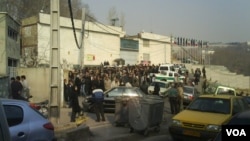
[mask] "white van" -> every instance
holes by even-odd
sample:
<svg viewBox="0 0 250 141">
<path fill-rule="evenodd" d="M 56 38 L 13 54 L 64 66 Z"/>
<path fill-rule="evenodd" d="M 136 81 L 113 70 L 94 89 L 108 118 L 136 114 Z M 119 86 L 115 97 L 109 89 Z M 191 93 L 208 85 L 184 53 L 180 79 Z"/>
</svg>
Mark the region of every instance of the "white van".
<svg viewBox="0 0 250 141">
<path fill-rule="evenodd" d="M 174 64 L 163 64 L 159 66 L 158 72 L 160 73 L 166 71 L 175 71 Z"/>
</svg>

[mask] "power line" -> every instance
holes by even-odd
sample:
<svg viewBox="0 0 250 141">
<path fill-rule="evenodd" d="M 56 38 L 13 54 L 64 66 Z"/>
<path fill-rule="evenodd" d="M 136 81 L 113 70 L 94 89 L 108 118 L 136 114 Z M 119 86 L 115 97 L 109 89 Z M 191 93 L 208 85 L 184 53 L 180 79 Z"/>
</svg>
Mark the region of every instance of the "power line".
<svg viewBox="0 0 250 141">
<path fill-rule="evenodd" d="M 81 40 L 81 44 L 79 45 L 76 35 L 75 27 L 74 22 L 72 8 L 71 4 L 71 0 L 68 0 L 69 9 L 70 13 L 70 16 L 72 24 L 73 31 L 76 44 L 79 50 L 82 46 L 82 38 Z M 83 33 L 82 36 L 83 38 Z"/>
</svg>

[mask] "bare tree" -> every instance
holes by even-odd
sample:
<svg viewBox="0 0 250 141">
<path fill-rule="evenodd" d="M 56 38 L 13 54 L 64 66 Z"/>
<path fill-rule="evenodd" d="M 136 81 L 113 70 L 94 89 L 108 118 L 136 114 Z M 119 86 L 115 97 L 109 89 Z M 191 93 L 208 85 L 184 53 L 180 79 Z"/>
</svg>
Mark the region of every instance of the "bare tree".
<svg viewBox="0 0 250 141">
<path fill-rule="evenodd" d="M 21 19 L 37 15 L 40 11 L 41 12 L 49 14 L 50 12 L 50 0 L 0 0 L 0 10 L 6 12 L 14 18 L 15 20 L 20 21 Z M 83 4 L 81 0 L 71 0 L 70 4 L 72 5 L 73 18 L 80 19 L 81 19 L 82 15 L 82 8 L 85 7 L 87 14 L 90 13 L 89 6 L 85 4 Z M 69 0 L 60 0 L 60 12 L 61 16 L 66 17 L 70 17 L 69 6 Z M 90 17 L 94 17 L 92 13 Z"/>
<path fill-rule="evenodd" d="M 119 20 L 116 8 L 115 7 L 111 7 L 109 10 L 107 20 L 108 18 L 108 20 L 110 24 L 110 25 L 115 26 L 116 25 L 116 21 L 118 21 Z"/>
<path fill-rule="evenodd" d="M 120 25 L 124 30 L 125 25 L 126 21 L 125 23 L 125 15 L 122 11 L 120 17 Z"/>
</svg>

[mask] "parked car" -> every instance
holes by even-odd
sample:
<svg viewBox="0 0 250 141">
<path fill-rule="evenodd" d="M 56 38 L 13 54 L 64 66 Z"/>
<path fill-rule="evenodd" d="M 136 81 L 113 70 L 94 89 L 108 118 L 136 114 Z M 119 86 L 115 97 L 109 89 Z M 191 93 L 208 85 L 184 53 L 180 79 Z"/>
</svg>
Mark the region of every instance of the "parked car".
<svg viewBox="0 0 250 141">
<path fill-rule="evenodd" d="M 250 96 L 243 96 L 243 97 L 246 101 L 247 102 L 249 107 L 250 107 Z"/>
<path fill-rule="evenodd" d="M 155 79 L 161 81 L 173 82 L 175 81 L 175 77 L 177 77 L 179 82 L 184 82 L 185 76 L 183 76 L 177 73 L 178 72 L 170 71 L 164 71 L 158 74 L 155 74 Z"/>
<path fill-rule="evenodd" d="M 221 126 L 229 121 L 231 117 L 237 113 L 247 110 L 248 108 L 247 104 L 243 97 L 228 95 L 201 95 L 190 103 L 187 108 L 176 115 L 172 119 L 172 123 L 169 128 L 170 135 L 172 136 L 173 140 L 182 140 L 186 141 L 191 140 L 208 140 L 215 137 L 221 129 Z"/>
<path fill-rule="evenodd" d="M 11 141 L 10 132 L 9 133 L 9 128 L 6 117 L 3 106 L 1 100 L 0 101 L 0 113 L 1 117 L 0 124 L 0 140 L 3 141 Z"/>
<path fill-rule="evenodd" d="M 137 87 L 133 87 L 119 86 L 120 87 L 115 87 L 105 92 L 104 91 L 104 96 L 105 95 L 103 104 L 104 106 L 104 111 L 114 112 L 115 110 L 115 99 L 118 97 L 130 98 L 131 97 L 142 97 L 146 94 L 145 93 L 141 91 L 141 89 Z M 84 108 L 85 106 L 85 111 L 93 112 L 94 110 L 93 103 L 93 99 L 91 95 L 87 97 L 86 98 L 83 102 Z"/>
<path fill-rule="evenodd" d="M 39 112 L 35 109 L 30 106 L 28 102 L 20 100 L 8 99 L 1 99 L 1 101 L 3 105 L 9 127 L 9 129 L 11 136 L 12 141 L 39 141 L 37 140 L 55 141 L 56 139 L 54 132 L 54 127 L 52 123 L 47 119 Z"/>
<path fill-rule="evenodd" d="M 159 81 L 157 80 L 153 82 L 149 85 L 148 90 L 148 94 L 153 94 L 155 85 L 156 85 L 157 82 L 160 88 L 159 96 L 163 97 L 167 96 L 167 91 L 170 87 L 169 82 L 163 81 Z"/>
<path fill-rule="evenodd" d="M 205 90 L 204 94 L 208 94 L 223 95 L 232 95 L 236 96 L 237 95 L 236 92 L 235 88 L 228 86 L 223 85 L 215 83 L 213 84 L 209 84 L 207 88 Z"/>
<path fill-rule="evenodd" d="M 200 95 L 200 93 L 194 86 L 190 86 L 186 85 L 184 86 L 183 87 L 183 96 L 184 94 L 183 100 L 183 104 L 186 105 L 190 104 L 192 101 Z"/>
<path fill-rule="evenodd" d="M 250 126 L 250 110 L 246 110 L 246 111 L 241 112 L 233 116 L 226 125 L 239 125 Z M 211 141 L 222 141 L 222 135 L 221 130 L 214 139 L 208 140 Z"/>
</svg>

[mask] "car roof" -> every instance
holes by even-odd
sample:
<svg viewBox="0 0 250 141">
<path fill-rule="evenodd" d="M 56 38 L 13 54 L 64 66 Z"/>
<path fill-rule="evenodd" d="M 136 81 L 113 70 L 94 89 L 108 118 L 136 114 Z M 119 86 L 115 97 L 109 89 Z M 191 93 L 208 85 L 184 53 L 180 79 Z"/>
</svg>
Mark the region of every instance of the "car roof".
<svg viewBox="0 0 250 141">
<path fill-rule="evenodd" d="M 152 82 L 155 83 L 153 82 L 162 83 L 168 84 L 170 82 L 166 81 L 156 80 L 154 81 Z"/>
<path fill-rule="evenodd" d="M 200 95 L 199 97 L 206 98 L 219 98 L 226 99 L 230 99 L 234 97 L 238 97 L 239 96 L 229 95 L 221 95 L 207 94 L 202 94 L 204 95 Z"/>
<path fill-rule="evenodd" d="M 241 112 L 235 115 L 235 117 L 240 118 L 250 118 L 250 110 L 246 110 L 246 111 Z"/>
<path fill-rule="evenodd" d="M 27 101 L 14 99 L 2 98 L 0 98 L 0 99 L 3 103 L 8 102 L 16 102 L 23 103 L 27 103 Z"/>
<path fill-rule="evenodd" d="M 196 88 L 193 86 L 185 85 L 182 87 L 191 88 Z"/>
</svg>

